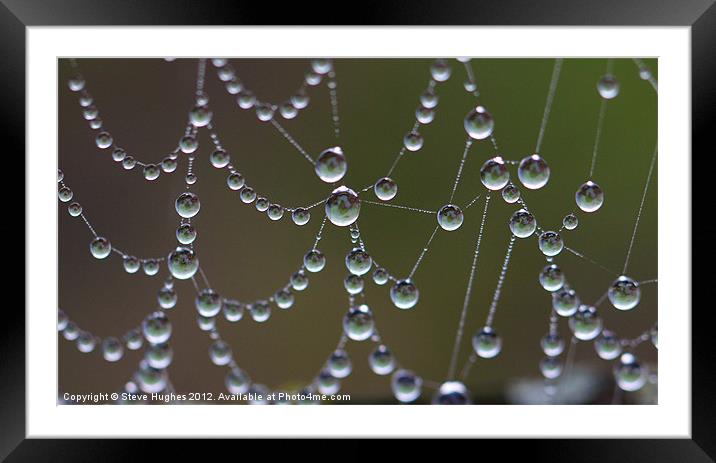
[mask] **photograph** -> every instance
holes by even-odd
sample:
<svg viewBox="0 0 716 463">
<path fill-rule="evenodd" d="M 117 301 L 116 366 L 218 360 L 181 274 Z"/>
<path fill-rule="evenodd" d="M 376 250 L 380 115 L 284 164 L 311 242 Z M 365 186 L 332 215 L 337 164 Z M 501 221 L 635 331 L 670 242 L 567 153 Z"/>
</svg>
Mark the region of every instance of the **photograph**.
<svg viewBox="0 0 716 463">
<path fill-rule="evenodd" d="M 462 441 L 510 459 L 558 462 L 715 462 L 715 352 L 708 306 L 695 298 L 712 272 L 699 270 L 698 260 L 710 259 L 710 224 L 697 214 L 711 182 L 704 155 L 714 149 L 716 0 L 558 0 L 537 3 L 524 0 L 370 2 L 341 10 L 335 4 L 283 5 L 242 1 L 0 0 L 6 152 L 24 165 L 5 172 L 24 172 L 24 310 L 7 310 L 0 345 L 0 462 L 126 462 L 166 459 L 167 446 L 188 458 L 211 447 L 251 445 L 275 459 L 316 453 L 315 439 L 334 443 L 344 457 L 361 457 L 369 440 L 405 440 L 404 448 L 419 452 L 434 440 Z"/>
<path fill-rule="evenodd" d="M 658 317 L 658 57 L 350 57 L 62 57 L 57 58 L 57 404 L 62 405 L 398 405 L 658 405 Z"/>
</svg>

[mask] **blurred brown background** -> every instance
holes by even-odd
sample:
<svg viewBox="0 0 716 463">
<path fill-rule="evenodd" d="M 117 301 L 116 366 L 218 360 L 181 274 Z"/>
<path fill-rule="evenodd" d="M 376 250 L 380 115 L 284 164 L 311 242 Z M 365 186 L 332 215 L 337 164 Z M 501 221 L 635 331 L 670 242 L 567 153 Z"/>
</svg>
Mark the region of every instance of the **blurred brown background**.
<svg viewBox="0 0 716 463">
<path fill-rule="evenodd" d="M 65 85 L 72 71 L 67 60 L 59 60 L 59 165 L 91 223 L 118 248 L 140 257 L 165 256 L 174 246 L 178 218 L 172 203 L 183 187 L 185 159 L 174 174 L 162 174 L 155 183 L 143 180 L 140 167 L 127 172 L 94 144 L 94 133 L 83 119 L 76 95 Z M 213 169 L 207 160 L 212 147 L 206 131 L 200 131 L 196 191 L 201 199 L 196 249 L 211 284 L 222 296 L 248 301 L 273 295 L 298 268 L 320 225 L 323 207 L 313 209 L 310 224 L 298 228 L 287 213 L 280 222 L 273 222 L 226 187 L 226 171 Z M 237 362 L 256 381 L 278 390 L 310 382 L 337 342 L 348 301 L 341 281 L 347 273 L 342 259 L 351 247 L 348 230 L 329 225 L 319 246 L 329 259 L 325 271 L 310 275 L 310 288 L 297 294 L 292 310 L 274 309 L 270 321 L 258 325 L 247 315 L 235 325 L 218 316 L 221 335 L 232 345 Z M 578 229 L 562 232 L 566 244 L 618 272 L 623 265 L 656 137 L 657 96 L 630 59 L 615 60 L 614 72 L 621 83 L 621 95 L 609 102 L 594 179 L 605 189 L 606 203 L 596 214 L 581 214 Z M 389 285 L 379 287 L 366 278 L 367 297 L 384 340 L 403 364 L 433 382 L 445 380 L 462 304 L 483 204 L 482 199 L 467 211 L 464 225 L 455 232 L 440 231 L 414 279 L 420 290 L 420 303 L 412 310 L 398 310 L 388 300 Z M 106 127 L 119 145 L 143 162 L 158 162 L 177 145 L 193 100 L 197 60 L 129 59 L 83 59 L 78 62 Z M 344 183 L 358 190 L 386 174 L 413 120 L 419 96 L 428 82 L 431 59 L 336 59 L 342 144 L 350 166 Z M 156 306 L 156 293 L 167 274 L 165 264 L 155 277 L 125 273 L 117 254 L 101 262 L 89 254 L 90 231 L 59 204 L 59 306 L 82 327 L 102 337 L 123 335 Z M 548 186 L 535 192 L 520 188 L 542 227 L 559 229 L 563 215 L 576 209 L 573 193 L 588 175 L 600 101 L 595 84 L 606 68 L 604 59 L 566 59 L 541 152 L 553 171 Z M 311 204 L 326 196 L 331 188 L 319 180 L 308 163 L 270 124 L 257 121 L 254 111 L 241 110 L 219 82 L 214 67 L 208 64 L 206 85 L 215 126 L 235 165 L 259 194 L 286 206 Z M 499 358 L 477 361 L 466 384 L 479 399 L 499 402 L 509 380 L 539 376 L 540 339 L 547 331 L 551 298 L 536 279 L 545 262 L 534 238 L 517 241 L 494 324 L 504 341 Z M 466 72 L 462 64 L 452 59 L 452 79 L 437 86 L 440 99 L 435 121 L 421 129 L 426 141 L 419 153 L 407 153 L 392 176 L 400 186 L 393 203 L 436 210 L 448 200 L 466 136 L 461 122 L 475 101 L 462 87 Z M 552 59 L 472 59 L 482 102 L 496 118 L 495 136 L 506 159 L 518 160 L 534 151 L 553 65 Z M 209 337 L 197 327 L 191 282 L 177 282 L 179 304 L 168 313 L 173 324 L 171 378 L 178 392 L 222 392 L 226 368 L 213 365 L 208 358 Z M 359 223 L 368 251 L 397 277 L 406 276 L 436 223 L 434 216 L 363 204 Z M 517 207 L 506 203 L 493 194 L 459 361 L 461 367 L 471 351 L 470 336 L 484 323 L 509 238 L 507 219 Z M 84 354 L 59 337 L 59 389 L 73 393 L 118 391 L 137 367 L 142 351 L 126 352 L 124 360 L 110 365 L 98 353 Z M 263 100 L 280 104 L 298 88 L 309 65 L 305 59 L 233 59 L 238 77 Z M 277 119 L 313 157 L 335 143 L 327 88 L 310 88 L 311 105 L 294 120 Z M 652 180 L 628 273 L 639 282 L 657 277 L 657 175 Z M 355 372 L 341 384 L 356 402 L 392 402 L 388 378 L 373 375 L 366 362 L 373 343 L 348 342 Z M 606 325 L 624 337 L 635 337 L 657 321 L 657 286 L 643 287 L 641 305 L 629 312 L 619 312 L 607 302 L 600 309 Z M 583 300 L 592 303 L 601 296 L 615 277 L 564 250 L 556 259 Z M 488 140 L 473 145 L 454 202 L 463 206 L 484 189 L 479 180 L 479 167 L 494 152 Z M 578 344 L 576 364 L 590 364 L 607 373 L 611 365 L 597 358 L 591 342 Z M 645 361 L 656 362 L 656 350 L 647 342 L 636 351 Z M 567 341 L 570 335 L 565 319 L 560 319 L 560 332 Z M 656 74 L 656 59 L 645 62 Z M 375 201 L 372 191 L 363 196 Z"/>
</svg>

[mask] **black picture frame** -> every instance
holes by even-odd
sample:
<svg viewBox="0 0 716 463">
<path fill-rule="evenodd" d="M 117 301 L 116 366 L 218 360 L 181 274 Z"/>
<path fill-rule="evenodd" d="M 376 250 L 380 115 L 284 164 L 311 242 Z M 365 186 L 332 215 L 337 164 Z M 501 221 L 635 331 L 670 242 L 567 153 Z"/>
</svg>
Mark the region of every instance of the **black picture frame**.
<svg viewBox="0 0 716 463">
<path fill-rule="evenodd" d="M 692 104 L 692 150 L 707 155 L 713 152 L 712 122 L 716 104 L 716 7 L 713 0 L 573 0 L 541 1 L 519 0 L 414 0 L 410 1 L 366 0 L 353 5 L 319 1 L 289 3 L 206 0 L 0 0 L 0 31 L 3 62 L 0 66 L 4 146 L 15 148 L 6 155 L 18 159 L 25 150 L 25 94 L 26 26 L 181 25 L 480 25 L 609 26 L 691 26 Z M 527 452 L 530 459 L 558 461 L 716 461 L 716 350 L 711 345 L 713 325 L 707 321 L 712 303 L 692 311 L 692 417 L 691 439 L 590 440 L 576 439 L 527 440 L 512 446 L 492 439 L 480 442 L 479 454 L 511 458 L 518 452 Z M 123 440 L 46 440 L 25 438 L 25 318 L 22 310 L 3 310 L 3 334 L 0 338 L 0 457 L 12 461 L 128 461 L 166 456 L 162 447 Z M 216 444 L 174 441 L 170 445 L 183 452 L 193 450 L 203 453 L 210 447 L 213 455 Z M 716 232 L 712 223 L 693 230 L 692 243 L 702 243 Z M 363 454 L 359 443 L 343 443 L 343 456 Z M 703 287 L 710 274 L 692 271 L 695 287 Z M 667 310 L 689 310 L 690 295 L 684 295 L 684 306 Z M 419 448 L 416 441 L 401 447 L 401 451 Z M 282 448 L 292 452 L 296 443 Z M 704 184 L 695 177 L 692 185 Z M 271 446 L 274 458 L 278 446 Z M 33 244 L 24 239 L 26 249 Z M 317 456 L 324 451 L 313 448 Z M 707 177 L 705 185 L 713 184 Z"/>
</svg>

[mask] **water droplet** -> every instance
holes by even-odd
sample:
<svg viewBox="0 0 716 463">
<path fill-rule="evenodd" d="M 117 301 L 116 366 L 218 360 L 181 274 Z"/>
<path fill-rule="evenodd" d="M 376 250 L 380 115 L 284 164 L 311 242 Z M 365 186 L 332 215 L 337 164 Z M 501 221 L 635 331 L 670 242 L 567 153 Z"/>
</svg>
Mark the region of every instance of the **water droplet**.
<svg viewBox="0 0 716 463">
<path fill-rule="evenodd" d="M 178 298 L 177 294 L 173 288 L 162 287 L 158 292 L 157 299 L 159 304 L 162 309 L 170 309 L 176 306 Z"/>
<path fill-rule="evenodd" d="M 372 266 L 373 262 L 369 254 L 361 248 L 354 248 L 346 255 L 345 262 L 347 269 L 353 274 L 358 276 L 366 274 Z"/>
<path fill-rule="evenodd" d="M 200 315 L 206 317 L 213 317 L 217 315 L 221 309 L 222 303 L 220 295 L 213 290 L 208 288 L 201 290 L 195 299 L 195 307 Z"/>
<path fill-rule="evenodd" d="M 225 317 L 227 321 L 232 322 L 236 322 L 242 319 L 244 312 L 244 306 L 237 301 L 233 300 L 224 299 L 222 302 L 222 310 Z"/>
<path fill-rule="evenodd" d="M 207 105 L 197 105 L 189 112 L 189 117 L 191 124 L 195 127 L 204 127 L 210 123 L 212 118 L 212 112 Z"/>
<path fill-rule="evenodd" d="M 198 147 L 198 142 L 196 138 L 192 135 L 186 135 L 180 139 L 179 144 L 180 149 L 183 153 L 188 154 L 195 152 Z"/>
<path fill-rule="evenodd" d="M 286 289 L 282 289 L 276 292 L 274 296 L 274 300 L 277 306 L 282 309 L 288 309 L 292 307 L 294 303 L 295 299 L 293 294 L 290 290 Z"/>
<path fill-rule="evenodd" d="M 237 99 L 237 103 L 241 109 L 250 109 L 254 106 L 256 102 L 256 98 L 254 94 L 250 91 L 245 89 L 238 95 Z"/>
<path fill-rule="evenodd" d="M 422 135 L 416 131 L 412 131 L 407 133 L 404 137 L 403 141 L 405 147 L 408 151 L 415 152 L 421 149 L 423 145 L 424 141 Z"/>
<path fill-rule="evenodd" d="M 422 389 L 422 379 L 411 371 L 402 369 L 394 372 L 391 381 L 391 387 L 394 395 L 397 400 L 403 403 L 407 403 L 415 401 L 420 396 Z"/>
<path fill-rule="evenodd" d="M 433 79 L 438 82 L 442 82 L 446 81 L 450 78 L 451 74 L 451 68 L 447 60 L 443 59 L 436 59 L 432 65 L 430 71 Z"/>
<path fill-rule="evenodd" d="M 232 172 L 227 178 L 227 184 L 230 189 L 235 191 L 241 189 L 245 184 L 244 177 L 240 173 L 236 172 Z"/>
<path fill-rule="evenodd" d="M 179 226 L 176 231 L 176 237 L 179 243 L 186 245 L 191 244 L 196 239 L 197 235 L 196 229 L 192 225 L 188 223 L 184 223 Z"/>
<path fill-rule="evenodd" d="M 431 123 L 434 119 L 435 115 L 435 110 L 421 106 L 416 109 L 416 119 L 419 123 L 423 124 L 427 124 Z"/>
<path fill-rule="evenodd" d="M 315 249 L 310 251 L 305 255 L 303 260 L 305 268 L 310 272 L 314 273 L 319 272 L 324 268 L 326 263 L 326 259 L 324 255 L 321 251 Z"/>
<path fill-rule="evenodd" d="M 541 251 L 545 256 L 552 257 L 559 254 L 563 250 L 564 244 L 562 238 L 558 232 L 550 231 L 546 231 L 540 234 L 538 244 Z"/>
<path fill-rule="evenodd" d="M 123 264 L 124 270 L 128 273 L 132 274 L 137 272 L 140 268 L 140 262 L 138 258 L 134 256 L 127 255 L 123 257 Z"/>
<path fill-rule="evenodd" d="M 521 160 L 518 169 L 518 176 L 523 185 L 527 188 L 532 189 L 539 189 L 546 185 L 550 176 L 550 168 L 542 157 L 537 154 L 534 154 Z"/>
<path fill-rule="evenodd" d="M 141 332 L 137 329 L 132 329 L 125 334 L 124 339 L 126 346 L 129 350 L 136 350 L 142 347 L 143 343 L 143 337 Z"/>
<path fill-rule="evenodd" d="M 193 277 L 199 267 L 199 260 L 191 249 L 184 247 L 178 247 L 170 253 L 167 259 L 168 268 L 173 277 L 181 280 L 185 280 Z"/>
<path fill-rule="evenodd" d="M 524 209 L 520 209 L 513 214 L 509 222 L 509 228 L 514 235 L 519 238 L 526 238 L 532 235 L 536 229 L 537 224 L 533 215 Z"/>
<path fill-rule="evenodd" d="M 581 185 L 575 194 L 576 203 L 581 210 L 585 212 L 593 212 L 599 209 L 602 205 L 604 201 L 604 194 L 602 189 L 595 183 L 591 181 L 588 181 Z"/>
<path fill-rule="evenodd" d="M 539 365 L 542 375 L 547 379 L 556 379 L 561 375 L 563 367 L 559 359 L 555 357 L 549 357 L 549 356 L 542 359 Z"/>
<path fill-rule="evenodd" d="M 601 332 L 603 323 L 595 307 L 584 305 L 580 305 L 577 311 L 569 320 L 569 326 L 577 339 L 585 341 L 592 340 L 598 336 Z"/>
<path fill-rule="evenodd" d="M 113 337 L 108 337 L 103 340 L 102 345 L 102 349 L 103 357 L 106 361 L 111 362 L 115 362 L 121 359 L 124 352 L 124 348 L 121 342 L 117 338 Z"/>
<path fill-rule="evenodd" d="M 243 83 L 237 78 L 233 78 L 233 79 L 227 82 L 226 81 L 225 87 L 228 93 L 232 95 L 235 95 L 239 93 L 243 88 Z"/>
<path fill-rule="evenodd" d="M 545 267 L 539 275 L 539 282 L 544 289 L 551 292 L 556 291 L 562 288 L 565 282 L 565 277 L 561 269 L 556 264 L 552 264 Z"/>
<path fill-rule="evenodd" d="M 109 132 L 103 131 L 98 134 L 95 139 L 97 147 L 101 149 L 106 149 L 111 147 L 113 143 L 113 138 Z"/>
<path fill-rule="evenodd" d="M 253 188 L 247 186 L 242 189 L 240 193 L 240 198 L 242 202 L 246 204 L 250 204 L 252 202 L 256 199 L 257 195 Z"/>
<path fill-rule="evenodd" d="M 333 68 L 332 60 L 324 58 L 319 59 L 315 59 L 311 60 L 311 67 L 315 73 L 322 75 L 328 74 Z"/>
<path fill-rule="evenodd" d="M 388 201 L 394 198 L 397 194 L 398 188 L 397 183 L 388 177 L 384 177 L 375 182 L 374 191 L 379 200 Z"/>
<path fill-rule="evenodd" d="M 515 203 L 519 200 L 521 195 L 519 190 L 513 183 L 509 183 L 502 189 L 502 197 L 506 203 L 511 204 Z"/>
<path fill-rule="evenodd" d="M 143 175 L 146 180 L 151 181 L 156 180 L 160 175 L 161 169 L 156 165 L 151 163 L 146 165 L 143 169 Z"/>
<path fill-rule="evenodd" d="M 301 291 L 305 290 L 308 286 L 309 282 L 308 278 L 303 270 L 299 270 L 291 276 L 290 281 L 292 288 L 297 291 Z"/>
<path fill-rule="evenodd" d="M 340 180 L 345 176 L 348 166 L 342 150 L 340 147 L 335 147 L 324 150 L 315 161 L 315 172 L 321 180 L 327 183 L 334 183 Z"/>
<path fill-rule="evenodd" d="M 57 327 L 60 332 L 64 330 L 69 322 L 69 319 L 65 312 L 61 310 L 58 310 L 58 320 Z"/>
<path fill-rule="evenodd" d="M 597 88 L 598 92 L 602 98 L 607 99 L 612 99 L 618 96 L 620 88 L 619 84 L 615 76 L 607 74 L 600 79 L 597 84 Z"/>
<path fill-rule="evenodd" d="M 230 161 L 230 157 L 229 153 L 225 150 L 220 148 L 213 151 L 210 156 L 210 162 L 213 167 L 220 169 L 226 167 Z"/>
<path fill-rule="evenodd" d="M 343 327 L 345 335 L 349 338 L 356 341 L 361 341 L 369 339 L 374 333 L 375 324 L 372 312 L 368 306 L 363 304 L 356 307 L 352 307 L 344 317 L 343 322 Z"/>
<path fill-rule="evenodd" d="M 78 92 L 84 89 L 85 85 L 85 81 L 83 77 L 79 74 L 72 76 L 68 81 L 68 86 L 70 90 L 74 92 Z"/>
<path fill-rule="evenodd" d="M 326 369 L 320 372 L 316 380 L 316 384 L 318 391 L 322 394 L 328 395 L 337 393 L 340 389 L 340 381 L 336 378 Z"/>
<path fill-rule="evenodd" d="M 631 353 L 623 353 L 618 364 L 614 370 L 614 374 L 617 384 L 622 390 L 631 392 L 639 390 L 645 385 L 648 378 L 648 367 L 640 363 Z"/>
<path fill-rule="evenodd" d="M 385 345 L 380 345 L 369 355 L 369 364 L 371 369 L 375 374 L 383 376 L 391 373 L 394 371 L 396 362 L 392 353 Z"/>
<path fill-rule="evenodd" d="M 195 100 L 197 105 L 202 106 L 207 105 L 209 102 L 209 97 L 206 93 L 202 91 L 198 91 L 195 96 L 196 96 Z"/>
<path fill-rule="evenodd" d="M 109 256 L 111 252 L 112 248 L 110 242 L 106 238 L 102 237 L 95 237 L 90 244 L 90 251 L 93 256 L 98 259 L 103 259 Z"/>
<path fill-rule="evenodd" d="M 468 113 L 464 120 L 464 127 L 466 131 L 471 138 L 480 140 L 488 138 L 493 133 L 494 127 L 494 120 L 488 111 L 483 106 L 477 106 Z"/>
<path fill-rule="evenodd" d="M 296 94 L 292 96 L 290 100 L 294 107 L 298 109 L 304 109 L 308 106 L 310 99 L 308 95 L 304 89 L 300 89 Z"/>
<path fill-rule="evenodd" d="M 580 304 L 580 300 L 575 291 L 568 288 L 562 288 L 562 289 L 552 293 L 552 304 L 554 309 L 560 316 L 569 317 L 575 314 Z"/>
<path fill-rule="evenodd" d="M 97 118 L 99 113 L 97 108 L 93 105 L 86 107 L 83 111 L 83 116 L 85 120 L 90 121 L 91 121 Z"/>
<path fill-rule="evenodd" d="M 548 356 L 553 357 L 559 356 L 564 350 L 565 344 L 563 339 L 559 335 L 555 334 L 546 334 L 541 340 L 540 344 L 544 353 Z"/>
<path fill-rule="evenodd" d="M 112 153 L 112 157 L 114 161 L 119 162 L 123 161 L 124 160 L 126 156 L 126 152 L 124 149 L 120 148 L 115 148 Z"/>
<path fill-rule="evenodd" d="M 325 207 L 326 215 L 331 223 L 338 226 L 348 226 L 354 223 L 358 218 L 360 211 L 360 201 L 358 195 L 352 190 L 344 186 L 341 186 L 333 191 L 330 197 L 326 200 Z"/>
<path fill-rule="evenodd" d="M 626 276 L 621 276 L 613 282 L 608 291 L 608 298 L 614 307 L 620 310 L 630 310 L 637 306 L 640 301 L 640 291 L 639 284 L 634 280 Z"/>
<path fill-rule="evenodd" d="M 199 212 L 200 208 L 200 204 L 199 197 L 195 194 L 191 192 L 185 192 L 181 193 L 175 202 L 175 207 L 176 211 L 181 217 L 186 218 L 192 218 Z"/>
<path fill-rule="evenodd" d="M 135 167 L 137 162 L 136 161 L 133 156 L 126 155 L 122 161 L 122 167 L 126 170 L 131 170 Z"/>
<path fill-rule="evenodd" d="M 390 296 L 391 300 L 395 306 L 401 309 L 410 309 L 416 305 L 419 299 L 419 291 L 418 289 L 411 279 L 403 279 L 396 282 L 390 290 Z"/>
<path fill-rule="evenodd" d="M 502 157 L 500 155 L 485 162 L 481 168 L 480 172 L 481 180 L 484 186 L 490 190 L 499 190 L 505 187 L 508 183 L 510 178 L 508 169 Z"/>
<path fill-rule="evenodd" d="M 146 275 L 151 276 L 155 275 L 158 273 L 159 269 L 159 262 L 155 259 L 145 259 L 143 262 L 143 270 Z"/>
<path fill-rule="evenodd" d="M 173 357 L 173 352 L 171 348 L 168 344 L 164 343 L 165 344 L 155 344 L 148 347 L 145 352 L 144 359 L 150 367 L 158 369 L 165 369 L 171 364 Z"/>
<path fill-rule="evenodd" d="M 197 315 L 197 324 L 202 331 L 209 332 L 215 329 L 216 321 L 216 317 L 204 317 L 200 315 Z"/>
<path fill-rule="evenodd" d="M 620 356 L 622 352 L 622 348 L 619 338 L 612 332 L 604 329 L 599 336 L 595 339 L 594 343 L 595 351 L 601 359 L 608 360 L 613 360 Z"/>
<path fill-rule="evenodd" d="M 95 337 L 89 332 L 81 331 L 78 336 L 76 340 L 76 345 L 78 350 L 83 353 L 87 353 L 91 352 L 95 349 L 97 341 Z"/>
<path fill-rule="evenodd" d="M 250 380 L 244 371 L 238 368 L 234 368 L 228 372 L 225 381 L 225 385 L 229 393 L 238 395 L 248 393 L 250 386 Z"/>
<path fill-rule="evenodd" d="M 468 405 L 472 403 L 470 396 L 470 393 L 462 382 L 454 381 L 447 381 L 442 383 L 432 399 L 432 405 Z"/>
<path fill-rule="evenodd" d="M 84 108 L 90 106 L 93 102 L 93 98 L 88 92 L 84 91 L 85 92 L 82 92 L 79 98 L 79 102 L 80 106 Z"/>
<path fill-rule="evenodd" d="M 177 168 L 178 164 L 176 160 L 170 157 L 165 157 L 161 162 L 161 168 L 165 173 L 169 173 L 174 172 Z"/>
<path fill-rule="evenodd" d="M 79 327 L 73 321 L 68 321 L 67 324 L 62 332 L 63 336 L 66 340 L 71 341 L 76 340 L 79 335 Z"/>
<path fill-rule="evenodd" d="M 266 321 L 270 318 L 271 312 L 271 306 L 265 301 L 258 301 L 249 305 L 248 308 L 253 320 L 257 322 L 262 323 Z"/>
<path fill-rule="evenodd" d="M 362 292 L 364 288 L 364 282 L 363 278 L 357 275 L 351 274 L 344 279 L 344 286 L 346 290 L 349 294 L 354 295 L 358 294 Z"/>
<path fill-rule="evenodd" d="M 221 366 L 226 365 L 231 362 L 232 358 L 232 351 L 230 346 L 225 342 L 221 340 L 215 340 L 211 345 L 209 351 L 209 355 L 212 362 L 216 365 Z"/>
<path fill-rule="evenodd" d="M 300 226 L 304 225 L 309 222 L 310 218 L 310 213 L 307 209 L 298 207 L 291 213 L 292 219 L 295 224 Z"/>
<path fill-rule="evenodd" d="M 272 120 L 274 116 L 274 109 L 271 105 L 263 103 L 258 103 L 256 106 L 256 115 L 259 120 L 263 122 L 267 122 Z"/>
<path fill-rule="evenodd" d="M 425 108 L 430 109 L 434 109 L 438 104 L 439 98 L 435 92 L 431 89 L 427 89 L 421 94 L 420 99 L 421 105 Z"/>
<path fill-rule="evenodd" d="M 217 74 L 219 78 L 222 82 L 227 82 L 235 78 L 235 73 L 232 67 L 230 66 L 224 65 L 217 70 Z"/>
<path fill-rule="evenodd" d="M 284 213 L 284 208 L 281 206 L 277 204 L 270 204 L 268 208 L 267 209 L 267 214 L 270 220 L 274 221 L 278 221 L 279 220 L 283 217 Z"/>
<path fill-rule="evenodd" d="M 352 372 L 352 364 L 348 355 L 347 352 L 341 349 L 336 349 L 329 358 L 326 365 L 327 369 L 332 376 L 339 379 L 346 378 Z"/>
<path fill-rule="evenodd" d="M 491 327 L 484 327 L 473 336 L 472 341 L 473 349 L 478 356 L 482 358 L 491 358 L 495 357 L 500 353 L 502 345 L 501 339 Z"/>
<path fill-rule="evenodd" d="M 576 215 L 572 213 L 570 213 L 565 216 L 563 220 L 563 225 L 565 229 L 570 230 L 574 230 L 578 225 L 578 219 Z"/>
<path fill-rule="evenodd" d="M 142 324 L 142 331 L 145 338 L 150 344 L 161 344 L 167 342 L 171 336 L 172 326 L 167 316 L 163 312 L 157 311 L 145 318 Z"/>
<path fill-rule="evenodd" d="M 462 211 L 457 205 L 449 204 L 442 207 L 437 214 L 437 221 L 441 228 L 447 231 L 453 231 L 459 229 L 465 219 Z"/>
<path fill-rule="evenodd" d="M 142 391 L 148 394 L 161 392 L 166 388 L 167 382 L 167 378 L 165 370 L 161 370 L 153 368 L 143 361 L 134 376 L 134 380 Z"/>
<path fill-rule="evenodd" d="M 64 186 L 58 190 L 58 199 L 63 202 L 67 202 L 69 201 L 73 198 L 73 194 L 72 190 L 68 187 Z"/>
<path fill-rule="evenodd" d="M 289 102 L 285 102 L 280 105 L 279 109 L 280 113 L 283 118 L 288 120 L 293 119 L 298 115 L 298 110 Z"/>
<path fill-rule="evenodd" d="M 389 275 L 386 269 L 382 268 L 378 268 L 374 271 L 373 276 L 373 280 L 376 284 L 381 285 L 383 285 L 387 283 L 389 279 Z"/>
</svg>

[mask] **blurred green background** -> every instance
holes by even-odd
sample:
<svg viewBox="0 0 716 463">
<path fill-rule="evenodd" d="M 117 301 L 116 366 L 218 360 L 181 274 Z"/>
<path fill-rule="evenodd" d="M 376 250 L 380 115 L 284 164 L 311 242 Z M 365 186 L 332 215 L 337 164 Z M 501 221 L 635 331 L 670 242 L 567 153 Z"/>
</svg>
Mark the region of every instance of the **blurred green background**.
<svg viewBox="0 0 716 463">
<path fill-rule="evenodd" d="M 59 60 L 59 165 L 91 223 L 117 247 L 140 257 L 165 256 L 174 246 L 178 219 L 172 203 L 184 186 L 185 159 L 174 174 L 162 174 L 155 183 L 143 180 L 140 168 L 127 172 L 94 144 L 94 133 L 83 119 L 76 95 L 66 88 L 71 69 L 68 60 Z M 207 160 L 212 147 L 206 130 L 200 132 L 195 191 L 201 199 L 196 250 L 211 284 L 222 296 L 248 301 L 268 297 L 285 284 L 311 245 L 323 215 L 321 206 L 313 209 L 310 224 L 298 228 L 287 213 L 280 222 L 273 222 L 226 187 L 224 170 L 213 169 Z M 351 247 L 348 229 L 328 225 L 319 247 L 329 262 L 323 272 L 310 275 L 310 288 L 297 294 L 292 310 L 275 309 L 268 323 L 257 324 L 248 316 L 232 325 L 219 316 L 218 328 L 233 348 L 236 361 L 254 380 L 275 389 L 289 389 L 310 381 L 335 346 L 347 306 L 344 257 Z M 562 232 L 566 245 L 617 271 L 622 268 L 657 135 L 657 94 L 642 80 L 632 59 L 617 59 L 613 64 L 622 92 L 608 103 L 594 179 L 605 191 L 605 205 L 594 214 L 579 213 L 579 228 Z M 439 232 L 415 277 L 421 300 L 413 310 L 401 311 L 390 303 L 387 286 L 376 286 L 367 278 L 365 292 L 384 340 L 402 364 L 434 383 L 445 379 L 464 296 L 483 204 L 482 198 L 467 211 L 464 224 L 457 232 Z M 78 59 L 105 126 L 119 145 L 143 162 L 158 162 L 177 145 L 193 101 L 197 60 L 129 59 Z M 350 165 L 343 183 L 359 190 L 386 174 L 414 120 L 419 96 L 429 80 L 430 59 L 335 59 L 341 123 L 340 141 Z M 156 306 L 156 293 L 167 274 L 164 264 L 156 277 L 124 273 L 119 255 L 100 262 L 89 254 L 90 231 L 59 204 L 59 306 L 82 327 L 102 337 L 123 335 Z M 542 227 L 559 230 L 564 214 L 575 210 L 574 191 L 588 176 L 600 102 L 595 85 L 607 66 L 605 59 L 565 59 L 541 153 L 553 171 L 548 185 L 539 191 L 520 190 Z M 503 402 L 505 388 L 517 378 L 539 378 L 540 339 L 547 331 L 552 297 L 539 286 L 537 275 L 545 264 L 534 237 L 516 242 L 494 325 L 503 338 L 503 351 L 496 359 L 478 360 L 466 383 L 480 402 Z M 332 188 L 319 180 L 308 163 L 270 124 L 257 121 L 254 111 L 240 110 L 208 63 L 206 84 L 215 126 L 236 167 L 259 194 L 285 206 L 309 205 L 327 196 Z M 435 121 L 421 129 L 426 142 L 420 151 L 406 154 L 394 173 L 400 191 L 392 203 L 434 210 L 447 202 L 465 141 L 463 118 L 476 102 L 462 87 L 466 76 L 463 64 L 451 59 L 452 78 L 436 88 L 440 98 Z M 481 101 L 495 118 L 495 136 L 505 159 L 519 160 L 535 149 L 554 59 L 472 59 Z M 436 223 L 434 216 L 363 204 L 359 223 L 368 251 L 397 278 L 408 274 Z M 191 282 L 178 282 L 179 305 L 170 312 L 174 360 L 168 371 L 178 392 L 222 392 L 226 369 L 209 361 L 210 338 L 197 327 Z M 507 219 L 517 208 L 493 194 L 458 364 L 462 366 L 471 351 L 470 337 L 485 321 L 509 238 Z M 128 352 L 117 365 L 102 361 L 100 353 L 84 354 L 59 337 L 59 389 L 73 394 L 119 390 L 136 368 L 142 352 Z M 243 83 L 263 101 L 283 102 L 298 88 L 309 65 L 306 59 L 233 59 L 232 64 Z M 313 157 L 335 143 L 327 89 L 324 85 L 309 89 L 311 104 L 294 120 L 277 119 Z M 653 176 L 628 272 L 637 281 L 657 278 L 657 177 Z M 348 342 L 354 372 L 341 385 L 356 403 L 393 402 L 388 379 L 370 372 L 366 359 L 374 344 Z M 644 286 L 639 307 L 623 313 L 604 303 L 600 311 L 608 327 L 624 337 L 635 337 L 655 323 L 657 315 L 657 286 Z M 592 303 L 602 295 L 615 276 L 565 251 L 555 259 L 584 301 Z M 489 140 L 474 143 L 454 202 L 463 206 L 484 189 L 479 180 L 479 166 L 494 153 Z M 607 376 L 612 366 L 596 357 L 592 343 L 579 343 L 575 361 Z M 636 353 L 655 364 L 656 350 L 646 342 Z M 560 319 L 559 333 L 569 340 L 566 319 Z M 657 61 L 644 60 L 656 76 Z M 375 201 L 372 190 L 362 196 Z"/>
</svg>

